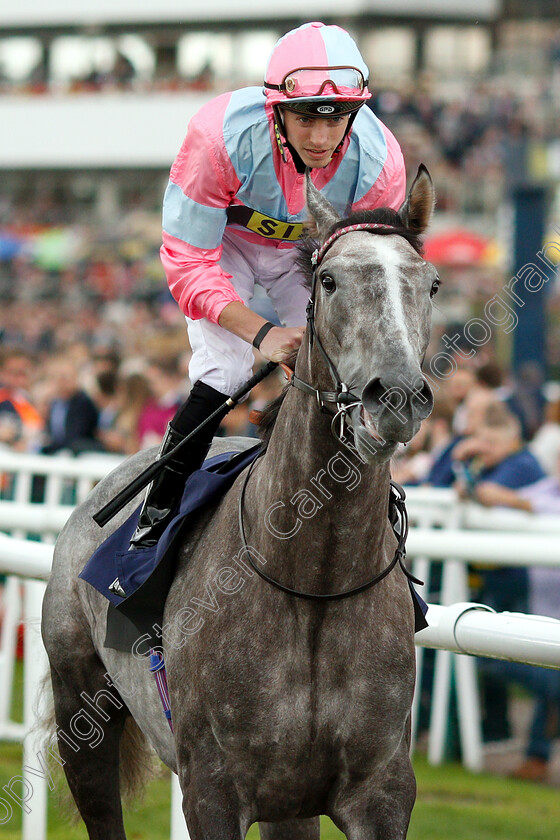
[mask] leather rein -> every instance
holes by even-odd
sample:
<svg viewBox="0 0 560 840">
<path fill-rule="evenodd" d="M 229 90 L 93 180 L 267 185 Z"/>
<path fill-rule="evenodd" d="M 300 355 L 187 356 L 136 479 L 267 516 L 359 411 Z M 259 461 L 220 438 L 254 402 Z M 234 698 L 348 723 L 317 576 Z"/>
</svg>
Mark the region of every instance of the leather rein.
<svg viewBox="0 0 560 840">
<path fill-rule="evenodd" d="M 390 480 L 389 519 L 398 543 L 391 562 L 380 572 L 363 584 L 337 593 L 321 594 L 306 592 L 291 588 L 265 573 L 255 562 L 247 542 L 243 519 L 243 511 L 246 489 L 254 468 L 265 450 L 250 465 L 245 477 L 239 498 L 238 515 L 240 535 L 247 562 L 255 573 L 272 586 L 293 597 L 321 602 L 341 600 L 354 596 L 373 587 L 385 578 L 398 564 L 409 581 L 419 584 L 423 583 L 411 574 L 404 564 L 408 531 L 408 517 L 406 509 L 404 489 L 394 481 Z M 335 366 L 323 346 L 315 328 L 315 311 L 317 270 L 326 252 L 339 237 L 349 232 L 360 231 L 374 232 L 379 229 L 398 232 L 394 226 L 374 223 L 361 223 L 337 229 L 312 255 L 311 260 L 314 267 L 310 299 L 306 309 L 310 346 L 315 342 L 328 367 L 337 389 L 333 391 L 320 391 L 302 380 L 285 367 L 290 385 L 315 397 L 321 411 L 326 411 L 326 404 L 333 403 L 337 409 L 331 424 L 331 429 L 336 438 L 343 442 L 344 429 L 350 408 L 360 404 L 360 398 L 350 392 L 349 388 L 341 379 Z M 336 434 L 335 423 L 340 417 L 340 430 Z"/>
</svg>

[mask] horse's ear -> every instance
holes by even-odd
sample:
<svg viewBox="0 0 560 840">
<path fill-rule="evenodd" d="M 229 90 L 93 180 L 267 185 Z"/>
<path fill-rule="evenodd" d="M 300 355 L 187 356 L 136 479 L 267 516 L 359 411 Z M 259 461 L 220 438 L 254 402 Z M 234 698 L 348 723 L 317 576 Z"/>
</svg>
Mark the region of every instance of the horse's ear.
<svg viewBox="0 0 560 840">
<path fill-rule="evenodd" d="M 435 191 L 430 174 L 424 164 L 420 164 L 417 174 L 410 188 L 407 198 L 399 210 L 399 214 L 405 226 L 412 232 L 418 235 L 423 233 L 430 223 L 435 205 Z"/>
<path fill-rule="evenodd" d="M 311 180 L 309 167 L 306 170 L 306 199 L 307 207 L 316 226 L 321 241 L 324 241 L 333 225 L 339 220 L 339 216 L 331 205 L 314 186 Z"/>
</svg>

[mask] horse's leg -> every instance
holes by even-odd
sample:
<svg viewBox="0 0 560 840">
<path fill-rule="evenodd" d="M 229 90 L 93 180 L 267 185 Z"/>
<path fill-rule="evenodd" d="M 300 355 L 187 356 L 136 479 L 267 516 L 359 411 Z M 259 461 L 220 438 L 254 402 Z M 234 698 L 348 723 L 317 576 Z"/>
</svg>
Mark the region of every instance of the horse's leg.
<svg viewBox="0 0 560 840">
<path fill-rule="evenodd" d="M 330 815 L 337 826 L 349 840 L 405 840 L 416 795 L 416 782 L 408 754 L 408 750 L 403 750 L 385 770 L 375 774 L 356 786 L 350 786 L 338 795 Z"/>
<path fill-rule="evenodd" d="M 191 785 L 183 795 L 183 811 L 191 840 L 243 840 L 246 832 L 242 830 L 237 800 L 233 791 L 228 792 L 208 779 L 207 786 Z"/>
<path fill-rule="evenodd" d="M 261 840 L 319 840 L 320 836 L 320 822 L 319 817 L 309 819 L 291 820 L 279 823 L 259 823 L 260 836 Z"/>
<path fill-rule="evenodd" d="M 50 657 L 58 660 L 56 665 L 51 661 L 51 671 L 59 751 L 70 790 L 87 829 L 90 840 L 126 840 L 122 815 L 119 778 L 119 752 L 122 729 L 129 713 L 117 691 L 106 682 L 103 665 L 93 652 L 81 662 L 67 655 Z"/>
<path fill-rule="evenodd" d="M 190 762 L 183 750 L 177 748 L 177 757 L 179 778 L 183 795 L 183 811 L 191 840 L 243 840 L 250 822 L 242 817 L 237 793 L 232 782 L 225 773 L 216 770 L 221 764 L 219 757 L 213 760 L 213 751 L 210 747 L 198 761 L 191 756 Z"/>
</svg>

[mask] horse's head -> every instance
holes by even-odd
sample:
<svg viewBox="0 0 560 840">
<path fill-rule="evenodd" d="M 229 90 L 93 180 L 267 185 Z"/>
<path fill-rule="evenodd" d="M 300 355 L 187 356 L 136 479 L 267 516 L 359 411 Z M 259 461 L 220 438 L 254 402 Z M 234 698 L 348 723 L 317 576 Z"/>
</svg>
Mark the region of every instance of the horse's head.
<svg viewBox="0 0 560 840">
<path fill-rule="evenodd" d="M 397 213 L 386 208 L 360 213 L 341 221 L 333 208 L 307 177 L 307 205 L 318 231 L 320 243 L 314 283 L 314 324 L 317 335 L 339 378 L 360 401 L 349 410 L 355 444 L 361 456 L 368 462 L 386 460 L 399 442 L 408 442 L 417 432 L 421 422 L 432 411 L 433 397 L 429 386 L 420 369 L 429 340 L 431 323 L 431 299 L 437 289 L 438 282 L 436 269 L 421 257 L 419 237 L 430 221 L 435 200 L 433 185 L 427 169 L 421 166 L 405 202 Z M 330 240 L 335 231 L 358 223 L 367 225 L 366 229 L 351 230 Z M 313 352 L 312 364 L 325 365 L 325 359 L 321 353 Z"/>
</svg>

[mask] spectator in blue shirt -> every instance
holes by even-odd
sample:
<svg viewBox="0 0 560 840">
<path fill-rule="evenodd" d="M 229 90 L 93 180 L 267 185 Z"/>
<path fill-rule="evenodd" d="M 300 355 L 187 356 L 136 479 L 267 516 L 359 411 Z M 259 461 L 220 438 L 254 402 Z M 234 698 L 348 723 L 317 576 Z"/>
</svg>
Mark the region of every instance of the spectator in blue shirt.
<svg viewBox="0 0 560 840">
<path fill-rule="evenodd" d="M 71 359 L 62 356 L 52 359 L 50 366 L 52 394 L 46 420 L 46 440 L 41 452 L 45 454 L 53 454 L 63 449 L 76 454 L 86 451 L 95 451 L 99 449 L 99 443 L 96 437 L 99 416 L 99 412 L 92 399 L 80 386 L 76 367 Z"/>
<path fill-rule="evenodd" d="M 497 403 L 498 399 L 494 391 L 488 388 L 474 387 L 464 399 L 458 408 L 461 414 L 460 429 L 454 428 L 455 433 L 447 445 L 437 455 L 423 483 L 436 487 L 450 487 L 455 483 L 456 475 L 453 468 L 455 457 L 455 451 L 458 445 L 467 438 L 473 437 L 482 423 L 489 405 Z M 457 410 L 452 424 L 455 428 L 457 416 Z"/>
<path fill-rule="evenodd" d="M 488 405 L 476 432 L 458 443 L 453 451 L 454 466 L 458 479 L 455 486 L 460 496 L 473 499 L 486 506 L 510 506 L 512 492 L 533 484 L 544 477 L 545 473 L 537 459 L 523 444 L 520 420 L 502 403 L 496 402 Z M 484 568 L 477 570 L 480 589 L 474 593 L 474 599 L 482 602 L 498 611 L 528 612 L 529 584 L 527 568 L 500 567 L 492 569 Z M 509 737 L 507 682 L 503 675 L 491 674 L 483 664 L 482 694 L 484 699 L 483 730 L 486 740 L 500 740 Z"/>
<path fill-rule="evenodd" d="M 464 497 L 469 496 L 485 506 L 510 506 L 510 496 L 507 490 L 516 490 L 529 485 L 545 477 L 545 472 L 537 459 L 523 444 L 520 422 L 503 403 L 493 402 L 487 406 L 480 425 L 476 432 L 458 443 L 453 450 L 453 457 L 456 473 L 459 479 L 456 485 L 459 494 Z"/>
</svg>

